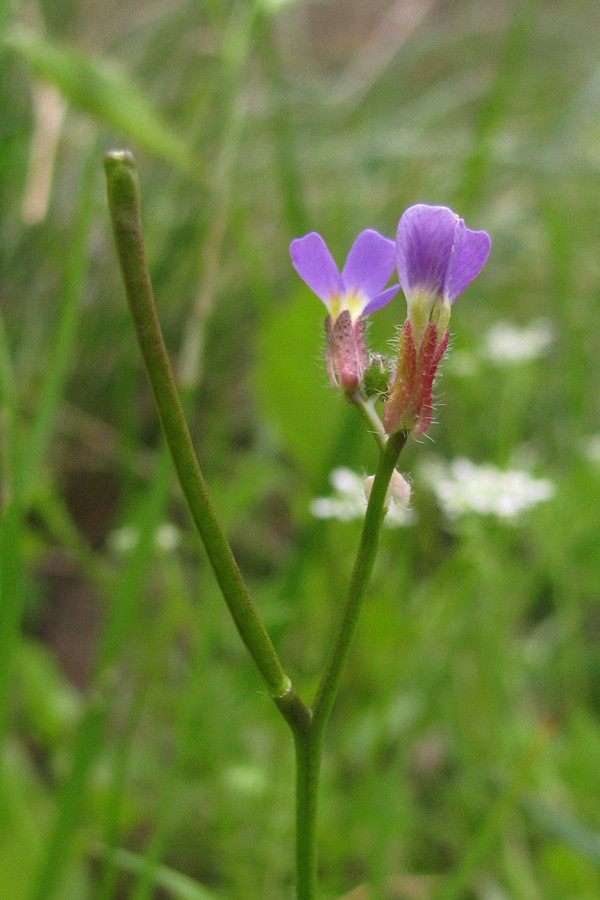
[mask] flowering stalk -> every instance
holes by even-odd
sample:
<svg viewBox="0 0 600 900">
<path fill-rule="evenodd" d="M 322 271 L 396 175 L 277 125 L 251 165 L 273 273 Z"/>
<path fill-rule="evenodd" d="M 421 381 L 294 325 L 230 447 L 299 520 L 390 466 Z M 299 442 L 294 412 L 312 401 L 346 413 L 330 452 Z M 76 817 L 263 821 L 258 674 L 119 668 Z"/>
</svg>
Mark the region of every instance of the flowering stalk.
<svg viewBox="0 0 600 900">
<path fill-rule="evenodd" d="M 367 585 L 375 560 L 381 528 L 385 515 L 388 490 L 399 457 L 408 437 L 407 432 L 397 432 L 388 439 L 380 454 L 379 463 L 371 489 L 358 551 L 351 578 L 346 604 L 312 708 L 315 731 L 322 730 L 327 722 L 339 685 L 340 676 L 347 658 Z"/>
<path fill-rule="evenodd" d="M 105 159 L 109 205 L 115 240 L 130 309 L 154 394 L 156 404 L 184 496 L 201 537 L 220 588 L 242 639 L 252 656 L 274 701 L 294 735 L 297 765 L 296 820 L 297 900 L 315 900 L 317 893 L 317 854 L 316 831 L 317 797 L 323 732 L 336 695 L 375 557 L 389 482 L 399 453 L 406 439 L 405 434 L 396 434 L 383 445 L 379 468 L 371 491 L 360 544 L 347 599 L 313 709 L 308 708 L 295 691 L 255 610 L 208 494 L 181 406 L 155 308 L 142 237 L 138 180 L 132 155 L 124 150 L 108 153 Z"/>
<path fill-rule="evenodd" d="M 349 396 L 349 400 L 353 403 L 365 421 L 376 442 L 382 451 L 387 443 L 387 435 L 383 424 L 376 411 L 374 401 L 370 398 L 365 398 L 359 390 Z"/>
<path fill-rule="evenodd" d="M 409 502 L 410 486 L 394 468 L 409 434 L 424 433 L 432 419 L 432 389 L 438 365 L 447 347 L 451 303 L 482 268 L 491 247 L 488 234 L 467 230 L 462 220 L 447 208 L 418 205 L 407 210 L 400 220 L 395 249 L 400 284 L 407 298 L 408 316 L 400 332 L 397 364 L 390 377 L 389 361 L 379 356 L 368 357 L 364 341 L 364 317 L 393 298 L 398 286 L 382 291 L 393 271 L 392 242 L 373 231 L 362 232 L 354 242 L 341 275 L 321 237 L 314 232 L 292 242 L 290 249 L 294 268 L 328 308 L 326 361 L 330 380 L 360 412 L 380 447 L 380 461 L 374 480 L 367 479 L 366 487 L 369 498 L 359 547 L 345 603 L 305 731 L 296 734 L 298 777 L 298 863 L 302 876 L 298 898 L 312 900 L 316 894 L 316 827 L 318 780 L 323 734 L 337 694 L 342 672 L 348 656 L 377 549 L 380 530 L 386 511 L 388 490 L 403 503 Z M 383 423 L 374 406 L 379 398 L 385 399 Z"/>
<path fill-rule="evenodd" d="M 307 726 L 295 733 L 297 769 L 297 826 L 298 900 L 314 900 L 317 896 L 317 844 L 316 835 L 318 790 L 323 734 L 337 695 L 343 670 L 349 654 L 369 580 L 376 556 L 381 528 L 386 512 L 388 489 L 397 461 L 409 435 L 404 432 L 398 432 L 388 439 L 380 454 L 379 464 L 371 489 L 358 550 L 353 569 L 346 601 L 336 628 L 325 668 L 319 684 Z"/>
<path fill-rule="evenodd" d="M 410 489 L 395 468 L 409 434 L 425 430 L 431 420 L 431 392 L 437 366 L 446 347 L 450 303 L 482 267 L 489 251 L 489 238 L 482 232 L 469 232 L 460 219 L 444 207 L 412 207 L 401 219 L 396 244 L 369 229 L 357 237 L 340 274 L 321 237 L 314 232 L 292 242 L 291 253 L 296 270 L 327 306 L 327 360 L 330 380 L 359 410 L 375 435 L 381 453 L 376 475 L 367 482 L 368 501 L 362 532 L 346 599 L 313 704 L 310 708 L 298 696 L 252 603 L 229 544 L 209 498 L 182 409 L 155 308 L 142 239 L 138 182 L 133 157 L 127 151 L 114 151 L 105 158 L 109 205 L 116 245 L 129 304 L 162 425 L 182 489 L 222 593 L 240 635 L 257 666 L 271 696 L 293 733 L 296 756 L 296 863 L 298 900 L 315 900 L 317 893 L 317 800 L 323 736 L 339 688 L 377 552 L 389 492 L 406 503 Z M 391 300 L 399 285 L 384 289 L 393 271 L 395 250 L 401 284 L 407 297 L 409 314 L 401 333 L 399 359 L 389 387 L 382 382 L 389 377 L 389 363 L 381 357 L 368 358 L 364 342 L 364 317 Z M 374 408 L 378 396 L 386 397 L 383 424 Z"/>
</svg>

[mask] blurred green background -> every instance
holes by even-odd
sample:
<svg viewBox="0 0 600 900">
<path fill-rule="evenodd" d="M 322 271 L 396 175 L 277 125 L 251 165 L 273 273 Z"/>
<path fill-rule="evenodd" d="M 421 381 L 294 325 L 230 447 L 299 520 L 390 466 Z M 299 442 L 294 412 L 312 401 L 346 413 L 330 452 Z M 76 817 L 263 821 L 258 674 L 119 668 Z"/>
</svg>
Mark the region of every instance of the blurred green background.
<svg viewBox="0 0 600 900">
<path fill-rule="evenodd" d="M 377 452 L 357 414 L 328 386 L 322 357 L 324 309 L 295 275 L 288 257 L 289 240 L 313 228 L 322 233 L 340 264 L 358 231 L 371 226 L 393 237 L 401 211 L 414 202 L 443 203 L 493 236 L 489 265 L 453 308 L 451 349 L 438 390 L 438 424 L 403 456 L 402 467 L 413 479 L 414 525 L 385 530 L 367 605 L 327 736 L 320 825 L 322 898 L 592 900 L 600 896 L 600 61 L 600 7 L 595 0 L 456 0 L 257 0 L 4 2 L 1 16 L 0 215 L 2 265 L 0 351 L 3 516 L 0 537 L 0 894 L 12 900 L 151 898 L 279 900 L 293 894 L 293 763 L 289 737 L 236 636 L 185 511 L 160 435 L 117 271 L 104 193 L 102 153 L 118 146 L 134 150 L 140 172 L 146 242 L 158 307 L 207 480 L 261 614 L 301 694 L 311 696 L 351 566 L 361 523 L 313 519 L 310 501 L 330 493 L 329 474 L 337 465 L 372 473 Z M 421 467 L 458 458 L 525 470 L 554 484 L 554 496 L 510 522 L 489 514 L 446 515 Z M 527 327 L 541 319 L 552 341 L 543 352 L 499 363 L 487 351 L 492 326 Z M 372 318 L 371 344 L 382 351 L 404 317 L 402 299 Z"/>
</svg>

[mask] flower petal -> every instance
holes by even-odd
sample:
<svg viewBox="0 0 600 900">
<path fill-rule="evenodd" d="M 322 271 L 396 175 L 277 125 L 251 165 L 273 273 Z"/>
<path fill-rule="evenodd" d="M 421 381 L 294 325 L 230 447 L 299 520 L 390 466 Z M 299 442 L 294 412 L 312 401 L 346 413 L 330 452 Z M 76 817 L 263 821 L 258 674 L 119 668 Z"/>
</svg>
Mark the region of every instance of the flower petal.
<svg viewBox="0 0 600 900">
<path fill-rule="evenodd" d="M 483 231 L 474 231 L 465 227 L 462 236 L 455 258 L 448 272 L 446 282 L 444 286 L 444 293 L 451 304 L 456 298 L 480 272 L 488 258 L 490 252 L 491 242 L 489 235 Z"/>
<path fill-rule="evenodd" d="M 358 235 L 351 248 L 342 272 L 342 277 L 346 291 L 350 293 L 362 294 L 369 299 L 380 293 L 387 283 L 394 269 L 395 257 L 395 243 L 374 230 L 368 229 L 363 231 Z"/>
<path fill-rule="evenodd" d="M 344 293 L 344 285 L 338 269 L 322 237 L 317 232 L 311 232 L 303 237 L 293 240 L 290 245 L 290 253 L 294 267 L 300 276 L 319 298 L 327 305 L 332 296 L 338 296 Z"/>
<path fill-rule="evenodd" d="M 405 293 L 420 289 L 425 289 L 434 294 L 442 294 L 452 258 L 454 245 L 460 236 L 462 221 L 447 207 L 418 204 L 406 210 L 399 221 L 396 249 L 399 280 Z"/>
<path fill-rule="evenodd" d="M 365 316 L 381 308 L 389 302 L 397 293 L 400 287 L 399 285 L 394 285 L 371 299 L 365 306 L 361 314 Z"/>
</svg>

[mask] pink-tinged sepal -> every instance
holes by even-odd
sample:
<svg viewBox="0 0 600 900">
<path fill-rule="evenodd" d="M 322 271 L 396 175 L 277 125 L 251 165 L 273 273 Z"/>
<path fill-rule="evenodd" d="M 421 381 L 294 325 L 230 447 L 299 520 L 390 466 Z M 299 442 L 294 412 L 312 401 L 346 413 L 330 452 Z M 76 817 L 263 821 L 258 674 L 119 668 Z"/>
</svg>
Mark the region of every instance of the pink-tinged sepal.
<svg viewBox="0 0 600 900">
<path fill-rule="evenodd" d="M 421 377 L 418 401 L 415 407 L 420 410 L 417 422 L 412 430 L 412 434 L 416 435 L 424 433 L 431 423 L 433 414 L 433 405 L 432 396 L 434 382 L 438 367 L 448 345 L 449 331 L 445 331 L 441 341 L 437 342 L 437 327 L 434 323 L 430 323 L 435 334 L 430 344 L 423 355 L 422 363 L 420 367 Z M 424 339 L 422 347 L 426 344 Z"/>
<path fill-rule="evenodd" d="M 410 431 L 413 425 L 412 400 L 415 389 L 417 362 L 417 355 L 413 337 L 413 330 L 410 320 L 406 320 L 402 327 L 399 337 L 398 358 L 397 369 L 390 383 L 388 397 L 384 405 L 383 421 L 386 432 L 390 434 L 403 430 Z"/>
<path fill-rule="evenodd" d="M 349 310 L 343 310 L 334 321 L 330 315 L 325 321 L 325 327 L 327 340 L 326 359 L 329 378 L 332 385 L 345 393 L 352 393 L 362 386 L 364 374 L 367 364 L 367 355 L 364 338 L 364 317 L 353 319 Z"/>
<path fill-rule="evenodd" d="M 432 395 L 435 376 L 442 357 L 447 347 L 449 333 L 447 329 L 438 341 L 438 325 L 430 321 L 425 329 L 419 347 L 415 346 L 411 321 L 407 320 L 403 325 L 399 340 L 398 367 L 390 385 L 388 397 L 384 405 L 384 426 L 387 433 L 391 434 L 401 431 L 407 431 L 415 435 L 424 433 L 430 425 L 432 418 Z"/>
</svg>

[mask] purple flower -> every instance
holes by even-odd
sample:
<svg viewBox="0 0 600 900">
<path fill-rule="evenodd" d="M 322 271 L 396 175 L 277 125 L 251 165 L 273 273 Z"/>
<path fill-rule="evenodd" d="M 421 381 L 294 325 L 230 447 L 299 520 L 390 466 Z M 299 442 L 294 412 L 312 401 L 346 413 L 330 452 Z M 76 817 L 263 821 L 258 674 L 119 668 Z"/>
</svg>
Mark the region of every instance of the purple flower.
<svg viewBox="0 0 600 900">
<path fill-rule="evenodd" d="M 406 210 L 400 220 L 397 233 L 396 258 L 400 284 L 407 298 L 409 315 L 420 330 L 430 318 L 437 300 L 441 305 L 452 304 L 457 297 L 479 273 L 487 260 L 490 250 L 490 238 L 486 232 L 469 230 L 465 225 L 464 221 L 447 207 L 418 204 Z"/>
<path fill-rule="evenodd" d="M 348 311 L 353 322 L 384 306 L 398 291 L 398 285 L 383 290 L 394 270 L 395 258 L 395 245 L 393 241 L 384 237 L 376 231 L 368 229 L 360 233 L 352 245 L 341 274 L 321 236 L 314 231 L 291 242 L 290 251 L 293 265 L 302 279 L 325 304 L 334 323 L 342 312 Z"/>
<path fill-rule="evenodd" d="M 457 297 L 480 272 L 490 253 L 490 239 L 486 232 L 467 229 L 464 221 L 446 207 L 418 204 L 407 209 L 400 219 L 397 235 L 396 258 L 400 284 L 407 299 L 408 317 L 403 326 L 399 338 L 397 367 L 388 389 L 388 395 L 384 404 L 384 426 L 389 435 L 402 430 L 422 435 L 430 425 L 433 416 L 432 393 L 437 370 L 448 343 L 451 305 Z"/>
</svg>

